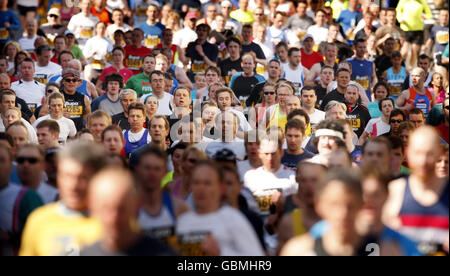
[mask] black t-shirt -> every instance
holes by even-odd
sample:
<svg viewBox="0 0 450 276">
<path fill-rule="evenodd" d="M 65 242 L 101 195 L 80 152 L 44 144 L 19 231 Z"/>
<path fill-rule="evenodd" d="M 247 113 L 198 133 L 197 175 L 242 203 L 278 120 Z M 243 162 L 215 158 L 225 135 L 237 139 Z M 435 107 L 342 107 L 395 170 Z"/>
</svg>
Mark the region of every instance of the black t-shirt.
<svg viewBox="0 0 450 276">
<path fill-rule="evenodd" d="M 64 95 L 65 101 L 66 110 L 70 115 L 70 119 L 74 121 L 77 131 L 80 131 L 84 126 L 84 120 L 83 116 L 86 112 L 86 108 L 85 103 L 84 101 L 86 96 L 78 92 L 76 92 L 72 95 L 68 94 L 64 91 L 62 91 L 63 95 Z"/>
<path fill-rule="evenodd" d="M 227 85 L 228 84 L 230 80 L 232 75 L 231 70 L 233 69 L 237 71 L 237 72 L 241 72 L 243 71 L 241 65 L 241 58 L 237 59 L 238 60 L 233 61 L 229 58 L 226 59 L 222 61 L 219 61 L 218 66 L 220 68 L 222 77 L 224 77 L 226 81 Z"/>
<path fill-rule="evenodd" d="M 302 161 L 303 160 L 311 158 L 315 155 L 314 154 L 306 150 L 301 154 L 299 155 L 294 155 L 288 154 L 286 150 L 285 149 L 284 154 L 281 160 L 281 163 L 287 167 L 292 168 L 296 168 L 298 163 Z"/>
<path fill-rule="evenodd" d="M 191 68 L 188 73 L 188 75 L 192 82 L 195 82 L 194 78 L 195 74 L 201 73 L 205 72 L 208 66 L 203 59 L 199 54 L 196 49 L 197 41 L 189 43 L 186 50 L 186 57 L 190 58 L 192 63 Z M 218 54 L 218 49 L 217 45 L 209 43 L 210 42 L 205 42 L 202 46 L 203 51 L 210 61 L 217 62 Z"/>
<path fill-rule="evenodd" d="M 128 130 L 131 128 L 129 122 L 128 123 L 128 118 L 126 118 L 124 112 L 117 114 L 113 116 L 112 117 L 112 124 L 118 126 L 123 130 Z"/>
<path fill-rule="evenodd" d="M 327 89 L 322 87 L 320 84 L 316 86 L 315 85 L 314 89 L 316 93 L 317 99 L 316 104 L 316 108 L 320 108 L 322 102 L 327 93 Z"/>
<path fill-rule="evenodd" d="M 237 98 L 244 97 L 246 101 L 247 99 L 250 95 L 250 93 L 257 83 L 261 82 L 254 76 L 250 77 L 245 77 L 241 75 L 241 76 L 236 77 L 232 83 L 230 88 L 232 89 L 235 94 Z"/>
<path fill-rule="evenodd" d="M 19 108 L 21 110 L 22 116 L 25 120 L 29 121 L 29 120 L 33 115 L 33 113 L 29 108 L 27 104 L 23 99 L 16 97 L 15 106 Z M 38 118 L 38 116 L 34 116 L 37 118 Z"/>
<path fill-rule="evenodd" d="M 239 195 L 238 200 L 239 209 L 251 224 L 257 235 L 262 247 L 265 249 L 266 248 L 264 240 L 264 224 L 262 220 L 258 214 L 252 211 L 248 208 L 248 205 L 246 199 L 241 195 Z"/>
<path fill-rule="evenodd" d="M 230 30 L 226 30 L 222 32 L 219 32 L 215 30 L 211 31 L 209 38 L 214 37 L 216 40 L 216 45 L 218 46 L 222 43 L 226 41 L 229 37 L 233 36 L 233 32 Z"/>
<path fill-rule="evenodd" d="M 253 42 L 252 42 L 248 45 L 242 45 L 242 47 L 241 56 L 242 56 L 246 53 L 253 51 L 256 54 L 256 58 L 259 59 L 266 59 L 264 53 L 259 45 Z"/>
<path fill-rule="evenodd" d="M 326 106 L 329 102 L 333 100 L 343 103 L 345 102 L 345 99 L 344 94 L 342 94 L 337 91 L 337 89 L 336 89 L 334 90 L 333 90 L 329 93 L 325 95 L 320 106 L 320 109 L 324 111 Z"/>
<path fill-rule="evenodd" d="M 380 56 L 377 56 L 375 60 L 376 73 L 378 78 L 380 78 L 384 71 L 393 66 L 390 57 L 384 54 Z"/>
<path fill-rule="evenodd" d="M 371 118 L 370 114 L 367 109 L 364 106 L 357 104 L 354 108 L 351 108 L 348 104 L 347 107 L 347 118 L 351 121 L 353 128 L 353 130 L 358 137 L 360 137 L 363 132 L 364 131 L 367 124 Z"/>
<path fill-rule="evenodd" d="M 81 251 L 81 256 L 176 256 L 176 254 L 173 250 L 154 239 L 149 237 L 143 236 L 136 244 L 127 251 L 117 252 L 108 252 L 103 249 L 100 242 L 98 242 L 86 248 Z"/>
</svg>

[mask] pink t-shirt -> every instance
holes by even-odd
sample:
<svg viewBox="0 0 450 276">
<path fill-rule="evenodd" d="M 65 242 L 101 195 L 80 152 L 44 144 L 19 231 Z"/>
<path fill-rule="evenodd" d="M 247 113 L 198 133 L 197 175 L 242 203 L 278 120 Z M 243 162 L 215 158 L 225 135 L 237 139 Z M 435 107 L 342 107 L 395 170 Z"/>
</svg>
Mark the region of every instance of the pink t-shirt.
<svg viewBox="0 0 450 276">
<path fill-rule="evenodd" d="M 125 67 L 118 72 L 117 69 L 111 66 L 109 67 L 104 69 L 99 77 L 99 78 L 103 83 L 104 81 L 106 76 L 112 73 L 118 73 L 122 76 L 124 80 L 124 84 L 126 83 L 131 76 L 133 76 L 133 72 L 129 69 Z"/>
</svg>

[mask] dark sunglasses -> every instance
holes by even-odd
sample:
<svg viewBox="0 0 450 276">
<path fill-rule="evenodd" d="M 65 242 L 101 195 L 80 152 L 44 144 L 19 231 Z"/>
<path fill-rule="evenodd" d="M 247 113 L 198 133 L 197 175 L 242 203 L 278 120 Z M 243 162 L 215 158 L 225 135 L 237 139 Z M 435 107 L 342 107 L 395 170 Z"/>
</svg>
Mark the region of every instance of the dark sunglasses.
<svg viewBox="0 0 450 276">
<path fill-rule="evenodd" d="M 197 159 L 191 159 L 193 158 L 189 159 L 188 158 L 188 162 L 190 162 L 192 164 L 196 164 L 197 163 Z"/>
<path fill-rule="evenodd" d="M 264 92 L 264 95 L 275 95 L 275 92 L 271 91 L 272 92 Z"/>
<path fill-rule="evenodd" d="M 58 18 L 59 16 L 54 14 L 50 14 L 49 17 L 51 17 Z"/>
<path fill-rule="evenodd" d="M 449 106 L 448 106 L 443 107 L 447 110 L 449 110 L 450 109 Z"/>
<path fill-rule="evenodd" d="M 79 79 L 64 79 L 64 81 L 68 83 L 72 82 L 75 83 L 79 82 Z"/>
<path fill-rule="evenodd" d="M 57 90 L 49 89 L 48 88 L 47 93 L 52 93 L 56 91 Z"/>
<path fill-rule="evenodd" d="M 401 123 L 404 121 L 400 120 L 390 120 L 390 123 Z"/>
<path fill-rule="evenodd" d="M 28 163 L 32 164 L 36 164 L 39 160 L 38 158 L 32 157 L 18 157 L 17 160 L 16 160 L 18 164 L 22 164 L 27 161 Z"/>
</svg>

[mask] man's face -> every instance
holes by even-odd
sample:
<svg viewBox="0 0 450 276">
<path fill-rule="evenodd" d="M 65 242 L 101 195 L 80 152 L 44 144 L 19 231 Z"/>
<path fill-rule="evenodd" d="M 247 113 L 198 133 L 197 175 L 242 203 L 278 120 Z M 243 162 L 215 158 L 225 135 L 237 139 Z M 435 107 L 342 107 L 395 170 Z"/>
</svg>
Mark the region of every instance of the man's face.
<svg viewBox="0 0 450 276">
<path fill-rule="evenodd" d="M 247 57 L 243 59 L 241 64 L 242 68 L 245 73 L 250 74 L 252 73 L 255 67 L 255 64 L 252 58 L 251 57 Z"/>
<path fill-rule="evenodd" d="M 8 65 L 8 63 L 6 59 L 0 59 L 0 73 L 7 73 Z"/>
<path fill-rule="evenodd" d="M 425 125 L 425 119 L 423 115 L 421 114 L 409 114 L 409 121 L 413 123 L 416 129 L 420 127 L 421 126 Z"/>
<path fill-rule="evenodd" d="M 387 11 L 386 16 L 386 21 L 387 25 L 392 26 L 395 24 L 396 14 L 396 12 L 394 11 Z M 381 16 L 381 13 L 380 14 Z"/>
<path fill-rule="evenodd" d="M 337 138 L 330 136 L 320 136 L 319 139 L 317 147 L 319 154 L 328 154 L 334 151 L 338 148 L 336 141 Z"/>
<path fill-rule="evenodd" d="M 418 67 L 422 68 L 425 72 L 428 72 L 429 69 L 431 64 L 430 65 L 430 60 L 427 58 L 423 59 L 419 59 L 418 62 Z"/>
<path fill-rule="evenodd" d="M 117 81 L 109 81 L 107 85 L 107 93 L 111 95 L 117 95 L 119 93 L 120 89 L 120 83 Z"/>
<path fill-rule="evenodd" d="M 271 62 L 269 65 L 268 70 L 268 74 L 270 78 L 274 78 L 274 79 L 279 77 L 280 75 L 280 67 L 279 63 L 275 62 Z"/>
<path fill-rule="evenodd" d="M 66 47 L 65 40 L 66 39 L 61 38 L 54 40 L 55 51 L 58 53 L 62 52 Z"/>
<path fill-rule="evenodd" d="M 223 14 L 225 16 L 229 17 L 230 12 L 231 14 L 232 9 L 232 5 L 228 5 L 228 4 L 224 6 L 221 6 L 221 14 Z"/>
<path fill-rule="evenodd" d="M 112 15 L 112 18 L 113 22 L 118 24 L 123 22 L 124 17 L 122 13 L 123 12 L 115 11 L 114 11 Z"/>
<path fill-rule="evenodd" d="M 350 81 L 350 73 L 348 72 L 342 71 L 338 74 L 337 79 L 338 86 L 342 89 L 346 89 Z"/>
<path fill-rule="evenodd" d="M 366 145 L 362 158 L 362 162 L 365 163 L 372 163 L 372 162 L 381 166 L 385 166 L 388 167 L 390 163 L 390 156 L 391 156 L 388 148 L 385 144 L 379 143 L 370 142 Z"/>
<path fill-rule="evenodd" d="M 105 131 L 103 142 L 102 142 L 105 148 L 108 152 L 120 154 L 124 145 L 123 142 L 121 135 L 116 131 L 107 131 L 106 133 Z"/>
<path fill-rule="evenodd" d="M 23 80 L 29 81 L 33 79 L 35 72 L 34 64 L 31 62 L 23 62 L 20 67 L 20 74 Z"/>
<path fill-rule="evenodd" d="M 407 156 L 409 167 L 414 175 L 419 177 L 423 179 L 428 176 L 432 176 L 435 172 L 435 168 L 441 154 L 440 145 L 434 142 L 436 140 L 431 140 L 427 133 L 421 132 L 423 133 L 412 135 L 409 140 L 409 146 L 407 149 Z"/>
<path fill-rule="evenodd" d="M 11 135 L 14 141 L 15 148 L 17 148 L 19 145 L 24 144 L 28 142 L 28 134 L 26 128 L 25 128 L 21 126 L 13 126 L 6 132 Z"/>
<path fill-rule="evenodd" d="M 131 38 L 133 45 L 137 47 L 140 46 L 144 38 L 144 37 L 142 32 L 138 30 L 134 30 L 132 34 L 132 38 Z"/>
<path fill-rule="evenodd" d="M 235 117 L 229 113 L 221 113 L 217 121 L 216 127 L 221 131 L 222 136 L 222 140 L 227 141 L 233 141 L 237 133 L 237 122 L 235 121 Z"/>
<path fill-rule="evenodd" d="M 278 14 L 275 18 L 273 24 L 276 28 L 281 29 L 283 27 L 284 23 L 284 17 L 280 14 Z"/>
<path fill-rule="evenodd" d="M 158 70 L 162 72 L 166 72 L 168 68 L 168 66 L 167 62 L 163 59 L 158 58 L 157 60 L 156 58 L 155 70 Z"/>
<path fill-rule="evenodd" d="M 157 19 L 158 13 L 158 9 L 154 6 L 149 6 L 147 10 L 147 13 L 146 14 L 149 20 L 152 21 Z"/>
<path fill-rule="evenodd" d="M 327 60 L 335 60 L 337 56 L 337 47 L 333 45 L 330 45 L 326 47 L 326 50 L 325 55 Z"/>
<path fill-rule="evenodd" d="M 293 51 L 291 54 L 291 56 L 289 56 L 289 60 L 290 64 L 296 67 L 300 64 L 301 60 L 301 52 L 299 51 Z"/>
<path fill-rule="evenodd" d="M 364 58 L 364 56 L 366 52 L 367 47 L 366 42 L 359 42 L 358 44 L 357 42 L 356 49 L 356 53 L 357 57 L 362 58 Z"/>
<path fill-rule="evenodd" d="M 37 56 L 38 62 L 40 64 L 45 66 L 49 63 L 51 56 L 51 51 L 45 51 L 45 50 L 40 53 L 42 54 Z"/>
<path fill-rule="evenodd" d="M 87 0 L 82 0 L 79 5 L 80 9 L 84 12 L 86 12 L 90 10 L 91 8 L 91 1 Z"/>
<path fill-rule="evenodd" d="M 403 123 L 403 116 L 399 114 L 400 115 L 398 115 L 391 117 L 390 122 L 390 126 L 393 133 L 397 133 L 398 131 L 399 126 L 402 121 Z"/>
<path fill-rule="evenodd" d="M 286 100 L 286 110 L 287 114 L 288 114 L 294 110 L 299 109 L 301 109 L 301 106 L 299 98 L 296 96 L 289 96 Z"/>
<path fill-rule="evenodd" d="M 315 17 L 315 21 L 317 25 L 322 26 L 325 24 L 327 17 L 326 19 L 326 14 L 322 12 L 317 12 L 316 16 Z"/>
<path fill-rule="evenodd" d="M 252 33 L 252 28 L 247 28 L 247 27 L 242 29 L 242 35 L 243 41 L 247 42 L 251 41 Z"/>
<path fill-rule="evenodd" d="M 386 202 L 388 194 L 386 188 L 383 188 L 383 184 L 379 182 L 376 178 L 372 177 L 367 177 L 362 181 L 363 199 L 364 203 L 363 207 L 360 212 L 360 215 L 364 216 L 368 223 L 372 225 L 376 223 L 381 216 L 381 213 L 385 202 Z"/>
<path fill-rule="evenodd" d="M 356 104 L 359 96 L 357 88 L 353 86 L 348 86 L 344 96 L 346 101 L 349 105 L 353 105 Z"/>
<path fill-rule="evenodd" d="M 229 52 L 230 56 L 237 57 L 235 56 L 239 56 L 240 52 L 240 48 L 239 44 L 234 42 L 230 42 L 227 48 L 228 52 Z"/>
<path fill-rule="evenodd" d="M 173 35 L 172 31 L 164 31 L 162 37 L 163 37 L 163 41 L 167 42 L 168 44 L 172 44 Z"/>
<path fill-rule="evenodd" d="M 11 158 L 6 149 L 2 148 L 1 150 L 0 148 L 0 179 L 8 179 L 12 169 L 12 162 Z"/>
<path fill-rule="evenodd" d="M 300 129 L 292 128 L 291 128 L 286 131 L 286 140 L 287 146 L 290 151 L 294 152 L 300 149 L 303 139 L 303 135 Z"/>
<path fill-rule="evenodd" d="M 154 118 L 151 120 L 149 132 L 153 142 L 159 141 L 157 142 L 163 141 L 165 140 L 168 134 L 168 130 L 166 128 L 165 121 L 161 118 Z"/>
<path fill-rule="evenodd" d="M 296 180 L 300 187 L 299 192 L 300 197 L 305 204 L 310 207 L 314 206 L 314 192 L 321 178 L 325 171 L 320 165 L 308 164 L 302 164 L 297 171 L 296 176 Z"/>
<path fill-rule="evenodd" d="M 153 91 L 155 92 L 162 93 L 164 90 L 164 76 L 162 75 L 153 74 L 151 78 L 151 86 Z"/>
<path fill-rule="evenodd" d="M 414 70 L 411 74 L 412 84 L 415 86 L 419 86 L 424 83 L 424 76 L 420 71 L 416 70 Z"/>
<path fill-rule="evenodd" d="M 29 21 L 28 21 L 26 25 L 26 30 L 28 34 L 35 34 L 36 30 L 36 25 L 33 20 Z"/>
<path fill-rule="evenodd" d="M 228 202 L 233 202 L 239 197 L 241 190 L 241 184 L 235 174 L 228 171 L 227 170 L 224 174 L 224 181 L 226 185 L 227 189 L 226 187 L 225 197 Z"/>
<path fill-rule="evenodd" d="M 123 107 L 124 113 L 127 113 L 128 111 L 128 106 L 132 103 L 136 102 L 137 100 L 134 94 L 125 94 L 124 96 L 123 94 L 120 100 L 121 106 Z"/>
<path fill-rule="evenodd" d="M 199 27 L 196 31 L 198 38 L 198 39 L 203 40 L 207 38 L 208 34 L 208 29 L 205 27 Z"/>
<path fill-rule="evenodd" d="M 282 46 L 283 47 L 278 47 L 276 50 L 277 53 L 281 61 L 282 60 L 286 60 L 288 57 L 288 49 L 287 51 L 286 47 Z"/>
<path fill-rule="evenodd" d="M 205 78 L 206 76 L 206 81 L 208 84 L 219 81 L 219 76 L 216 72 L 212 70 L 208 70 L 206 73 Z"/>
<path fill-rule="evenodd" d="M 246 147 L 246 151 L 248 158 L 254 160 L 259 158 L 259 144 L 256 142 L 249 142 L 244 146 Z"/>
<path fill-rule="evenodd" d="M 390 100 L 386 100 L 382 102 L 382 107 L 381 111 L 387 118 L 388 116 L 389 118 L 390 114 L 394 108 L 394 107 L 391 101 Z"/>
<path fill-rule="evenodd" d="M 250 0 L 239 0 L 239 8 L 244 11 L 246 11 L 248 7 L 249 1 Z"/>
<path fill-rule="evenodd" d="M 441 9 L 439 15 L 439 21 L 441 26 L 448 26 L 449 18 L 449 11 L 445 9 Z"/>
<path fill-rule="evenodd" d="M 224 111 L 231 106 L 232 98 L 231 100 L 230 93 L 226 92 L 222 92 L 224 93 L 219 93 L 217 96 L 217 100 L 218 106 L 221 111 Z"/>
<path fill-rule="evenodd" d="M 176 94 L 174 97 L 174 103 L 176 107 L 183 107 L 188 108 L 191 102 L 191 100 L 189 92 L 185 89 L 181 89 L 177 90 Z"/>
<path fill-rule="evenodd" d="M 394 39 L 390 39 L 385 42 L 385 51 L 391 53 L 394 51 L 395 47 L 395 41 Z"/>
<path fill-rule="evenodd" d="M 297 10 L 297 12 L 300 17 L 304 17 L 306 15 L 307 5 L 306 3 L 298 3 Z"/>
<path fill-rule="evenodd" d="M 146 74 L 150 74 L 155 68 L 155 59 L 152 57 L 148 57 L 144 59 L 143 64 L 143 70 Z"/>
<path fill-rule="evenodd" d="M 277 92 L 277 95 L 279 102 L 280 105 L 285 106 L 287 103 L 287 98 L 292 95 L 292 93 L 288 87 L 286 87 L 282 86 L 284 87 L 279 87 L 276 92 Z"/>
<path fill-rule="evenodd" d="M 40 155 L 38 150 L 33 148 L 25 148 L 18 150 L 16 157 L 17 163 L 18 163 L 17 167 L 17 171 L 19 178 L 22 181 L 20 182 L 29 184 L 39 180 L 44 169 L 44 160 Z"/>
<path fill-rule="evenodd" d="M 136 169 L 136 174 L 141 184 L 147 188 L 156 189 L 160 187 L 161 181 L 167 172 L 165 161 L 152 154 L 148 154 L 143 156 L 140 161 Z"/>
<path fill-rule="evenodd" d="M 303 46 L 305 50 L 305 51 L 309 52 L 313 49 L 314 43 L 314 42 L 313 38 L 310 37 L 306 39 L 303 42 Z"/>
<path fill-rule="evenodd" d="M 195 208 L 198 211 L 208 210 L 213 210 L 217 207 L 219 207 L 223 192 L 219 178 L 216 172 L 207 166 L 202 166 L 194 170 L 191 180 L 191 185 Z"/>
<path fill-rule="evenodd" d="M 336 105 L 331 108 L 327 114 L 328 114 L 329 118 L 326 119 L 330 119 L 335 120 L 341 119 L 345 119 L 346 118 L 346 114 L 344 110 L 338 106 Z"/>
<path fill-rule="evenodd" d="M 49 104 L 49 110 L 50 114 L 53 118 L 57 118 L 59 119 L 61 117 L 64 110 L 64 101 L 63 103 L 62 99 L 52 99 Z"/>
<path fill-rule="evenodd" d="M 327 85 L 332 81 L 333 81 L 334 77 L 334 73 L 333 69 L 327 69 L 329 68 L 322 70 L 321 74 L 320 75 L 320 79 L 323 83 Z"/>
<path fill-rule="evenodd" d="M 61 67 L 65 69 L 66 68 L 68 63 L 73 59 L 71 55 L 69 54 L 64 54 L 60 56 L 61 63 Z"/>
<path fill-rule="evenodd" d="M 48 127 L 45 127 L 41 128 L 37 128 L 36 134 L 37 133 L 38 142 L 42 147 L 46 149 L 51 147 L 57 143 L 58 139 L 58 134 L 56 133 L 52 133 Z"/>
<path fill-rule="evenodd" d="M 65 91 L 67 91 L 72 92 L 76 90 L 76 89 L 79 85 L 81 80 L 78 78 L 71 77 L 67 77 L 63 79 L 63 82 Z"/>
<path fill-rule="evenodd" d="M 130 124 L 131 129 L 136 130 L 140 130 L 142 129 L 145 122 L 145 116 L 142 110 L 138 109 L 133 109 L 129 111 L 128 120 Z"/>
<path fill-rule="evenodd" d="M 314 90 L 302 90 L 301 101 L 301 105 L 304 107 L 310 108 L 315 106 L 317 99 L 317 98 L 316 94 Z"/>
<path fill-rule="evenodd" d="M 103 117 L 97 117 L 91 118 L 89 125 L 88 123 L 88 128 L 94 137 L 95 139 L 95 141 L 100 142 L 101 140 L 101 134 L 103 131 L 108 125 L 107 119 L 102 116 Z"/>
<path fill-rule="evenodd" d="M 281 164 L 281 160 L 283 153 L 281 149 L 280 150 L 277 144 L 277 141 L 273 141 L 263 140 L 262 142 L 261 140 L 259 155 L 263 165 L 264 170 L 270 172 L 274 172 L 278 170 Z"/>
<path fill-rule="evenodd" d="M 393 176 L 395 176 L 399 174 L 401 169 L 402 164 L 404 161 L 404 155 L 400 146 L 399 148 L 393 149 L 392 148 L 391 155 L 391 162 L 390 164 L 391 168 L 391 172 Z"/>
<path fill-rule="evenodd" d="M 330 37 L 333 41 L 336 40 L 339 32 L 339 29 L 335 26 L 333 25 L 329 27 L 328 33 L 329 39 Z"/>
<path fill-rule="evenodd" d="M 207 8 L 207 17 L 210 18 L 215 18 L 215 17 L 217 13 L 217 7 L 214 5 L 209 5 Z"/>
<path fill-rule="evenodd" d="M 2 102 L 1 100 L 0 107 L 0 112 L 2 113 L 11 108 L 15 106 L 15 101 L 16 97 L 13 95 L 3 95 Z"/>
</svg>

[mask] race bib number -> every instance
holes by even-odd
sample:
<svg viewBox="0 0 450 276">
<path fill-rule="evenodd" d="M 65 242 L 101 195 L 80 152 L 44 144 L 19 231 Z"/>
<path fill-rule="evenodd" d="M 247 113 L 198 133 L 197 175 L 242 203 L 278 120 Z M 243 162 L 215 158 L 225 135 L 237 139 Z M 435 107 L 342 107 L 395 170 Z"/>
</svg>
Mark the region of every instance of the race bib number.
<svg viewBox="0 0 450 276">
<path fill-rule="evenodd" d="M 75 105 L 69 106 L 71 105 L 67 106 L 66 105 L 66 110 L 71 116 L 76 117 L 80 117 L 83 113 L 83 106 Z"/>
<path fill-rule="evenodd" d="M 31 112 L 34 113 L 37 107 L 37 104 L 32 103 L 28 103 L 27 105 Z"/>
<path fill-rule="evenodd" d="M 400 95 L 401 91 L 401 86 L 393 85 L 389 85 L 390 96 L 391 95 Z"/>
<path fill-rule="evenodd" d="M 92 59 L 92 65 L 94 69 L 103 69 L 105 66 L 105 62 L 102 60 Z"/>
<path fill-rule="evenodd" d="M 142 16 L 146 16 L 146 12 L 148 7 L 148 4 L 144 3 L 141 3 L 141 4 L 137 6 L 136 10 L 136 14 Z"/>
<path fill-rule="evenodd" d="M 36 74 L 34 78 L 34 80 L 43 84 L 46 85 L 48 80 L 48 76 L 45 74 Z"/>
<path fill-rule="evenodd" d="M 449 32 L 447 31 L 438 31 L 436 34 L 436 42 L 440 44 L 447 44 L 449 41 Z"/>
<path fill-rule="evenodd" d="M 192 66 L 192 72 L 196 73 L 205 72 L 207 67 L 208 66 L 204 63 L 193 63 Z"/>
<path fill-rule="evenodd" d="M 153 238 L 158 240 L 163 243 L 168 244 L 172 243 L 171 242 L 174 238 L 175 232 L 175 228 L 172 226 L 168 227 L 164 227 L 152 229 L 144 230 L 145 235 L 146 235 Z"/>
<path fill-rule="evenodd" d="M 306 34 L 306 32 L 304 31 L 300 31 L 297 35 L 298 39 L 303 40 L 303 39 Z"/>
<path fill-rule="evenodd" d="M 361 120 L 358 118 L 352 118 L 348 119 L 351 123 L 354 130 L 356 130 L 361 127 Z"/>
<path fill-rule="evenodd" d="M 256 69 L 256 73 L 262 75 L 264 75 L 266 71 L 266 66 L 257 66 Z"/>
<path fill-rule="evenodd" d="M 5 40 L 9 38 L 9 31 L 7 29 L 1 28 L 0 31 L 0 38 L 1 40 Z"/>
<path fill-rule="evenodd" d="M 160 42 L 160 38 L 157 36 L 148 36 L 145 40 L 145 44 L 147 47 L 152 49 L 153 48 L 157 46 Z"/>
<path fill-rule="evenodd" d="M 126 62 L 126 67 L 131 70 L 140 70 L 142 67 L 142 60 L 140 56 L 131 56 L 131 55 L 127 57 Z"/>
<path fill-rule="evenodd" d="M 226 84 L 229 84 L 230 81 L 232 76 L 228 75 L 226 77 L 225 75 L 225 80 Z"/>
<path fill-rule="evenodd" d="M 271 203 L 271 195 L 266 195 L 268 196 L 260 196 L 255 198 L 259 208 L 261 212 L 265 213 L 269 212 L 270 207 Z"/>
<path fill-rule="evenodd" d="M 111 64 L 113 63 L 113 58 L 111 53 L 108 53 L 106 56 L 106 61 Z"/>
<path fill-rule="evenodd" d="M 89 38 L 93 37 L 93 33 L 94 31 L 92 27 L 84 27 L 84 28 L 80 33 L 79 37 L 82 38 Z"/>
<path fill-rule="evenodd" d="M 180 255 L 185 256 L 208 256 L 208 255 L 201 247 L 201 245 L 205 238 L 207 234 L 206 232 L 203 232 L 199 233 L 192 233 L 180 235 L 178 237 L 178 251 Z"/>
<path fill-rule="evenodd" d="M 364 89 L 368 89 L 369 87 L 369 79 L 368 81 L 367 77 L 359 78 L 358 77 L 355 79 L 355 83 L 356 82 L 361 85 Z"/>
</svg>

